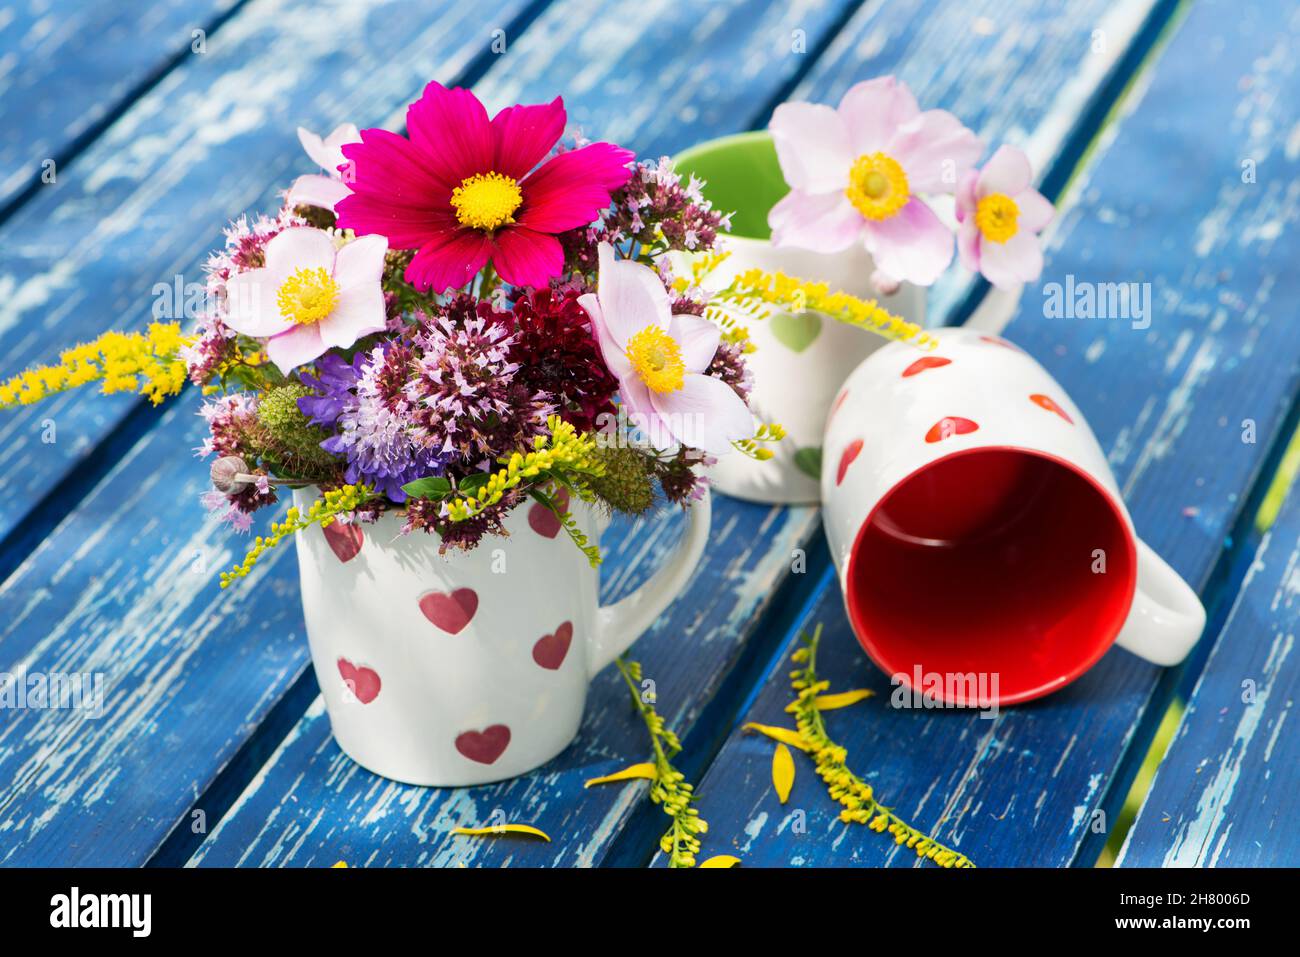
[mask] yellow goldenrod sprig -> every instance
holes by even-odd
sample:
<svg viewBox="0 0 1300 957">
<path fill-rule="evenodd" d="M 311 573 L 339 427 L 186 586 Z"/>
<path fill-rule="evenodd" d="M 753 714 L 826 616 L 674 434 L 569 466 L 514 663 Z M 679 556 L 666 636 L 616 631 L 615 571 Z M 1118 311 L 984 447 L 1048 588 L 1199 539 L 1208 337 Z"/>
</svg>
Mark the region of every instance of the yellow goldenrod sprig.
<svg viewBox="0 0 1300 957">
<path fill-rule="evenodd" d="M 765 461 L 771 459 L 775 453 L 771 450 L 760 446 L 767 444 L 775 444 L 785 438 L 786 433 L 783 426 L 777 423 L 764 423 L 760 427 L 752 438 L 735 441 L 732 445 L 740 452 L 758 461 Z"/>
<path fill-rule="evenodd" d="M 751 353 L 756 349 L 750 338 L 749 328 L 739 320 L 737 313 L 742 313 L 744 317 L 759 320 L 766 319 L 770 311 L 764 304 L 747 301 L 727 303 L 725 307 L 712 303 L 704 307 L 703 317 L 717 323 L 721 328 L 723 341 L 735 345 L 739 345 L 745 354 Z"/>
<path fill-rule="evenodd" d="M 714 300 L 736 305 L 763 304 L 769 314 L 779 311 L 798 313 L 809 310 L 823 313 L 840 322 L 861 328 L 892 340 L 906 341 L 926 349 L 933 349 L 938 342 L 915 323 L 908 322 L 884 309 L 874 300 L 862 299 L 840 291 L 832 291 L 826 283 L 812 282 L 777 271 L 771 272 L 754 268 L 737 275 L 726 289 L 714 294 Z"/>
<path fill-rule="evenodd" d="M 146 396 L 157 406 L 168 396 L 178 394 L 184 386 L 187 375 L 185 363 L 177 357 L 178 350 L 193 340 L 181 334 L 179 323 L 152 323 L 144 333 L 108 332 L 91 342 L 76 346 L 61 353 L 59 362 L 55 365 L 34 367 L 0 384 L 0 408 L 34 404 L 50 395 L 97 381 L 104 395 L 130 391 Z"/>
<path fill-rule="evenodd" d="M 486 509 L 500 502 L 506 493 L 528 479 L 549 478 L 560 482 L 583 498 L 590 494 L 583 478 L 603 476 L 603 467 L 595 456 L 596 440 L 594 433 L 579 434 L 571 424 L 552 414 L 547 422 L 549 434 L 535 437 L 532 451 L 524 453 L 516 452 L 499 460 L 505 466 L 492 475 L 474 494 L 452 500 L 448 505 L 449 518 L 454 522 L 465 521 L 479 515 Z"/>
<path fill-rule="evenodd" d="M 739 320 L 743 317 L 764 319 L 767 311 L 763 304 L 747 301 L 731 301 L 724 304 L 712 302 L 712 294 L 705 294 L 708 298 L 704 305 L 703 316 L 719 325 L 722 330 L 722 340 L 728 344 L 739 345 L 745 354 L 754 351 L 747 326 Z M 689 262 L 690 276 L 680 275 L 672 280 L 672 291 L 679 296 L 691 296 L 695 290 L 701 290 L 705 279 L 730 257 L 731 251 L 715 250 L 693 256 Z"/>
<path fill-rule="evenodd" d="M 690 277 L 682 276 L 675 277 L 673 281 L 673 289 L 680 294 L 685 293 L 693 286 L 698 286 L 732 254 L 729 250 L 715 250 L 710 251 L 693 256 L 690 261 Z"/>
<path fill-rule="evenodd" d="M 343 486 L 334 490 L 325 491 L 321 497 L 312 502 L 305 514 L 296 506 L 290 506 L 282 522 L 273 523 L 267 536 L 257 536 L 242 562 L 229 571 L 220 573 L 220 585 L 223 589 L 249 574 L 261 556 L 267 551 L 275 547 L 291 534 L 317 524 L 323 527 L 330 525 L 338 516 L 355 510 L 375 496 L 375 491 L 362 484 Z"/>
<path fill-rule="evenodd" d="M 692 805 L 695 799 L 693 786 L 685 780 L 685 776 L 671 765 L 671 758 L 680 752 L 681 746 L 676 734 L 666 727 L 665 720 L 655 711 L 653 699 L 646 701 L 641 687 L 642 673 L 640 663 L 619 657 L 616 664 L 630 692 L 633 703 L 643 718 L 650 736 L 654 755 L 654 775 L 651 779 L 649 794 L 651 801 L 659 805 L 673 823 L 660 840 L 661 850 L 669 856 L 669 866 L 673 868 L 694 868 L 701 845 L 699 836 L 707 832 L 707 823 Z"/>
<path fill-rule="evenodd" d="M 812 635 L 802 634 L 804 644 L 792 657 L 803 666 L 791 672 L 792 686 L 796 693 L 794 708 L 799 737 L 806 746 L 806 753 L 814 760 L 817 772 L 827 786 L 830 796 L 844 806 L 839 815 L 842 822 L 864 824 L 872 830 L 893 835 L 896 844 L 905 844 L 918 855 L 944 867 L 970 868 L 975 866 L 967 857 L 941 844 L 917 830 L 876 801 L 871 786 L 865 783 L 846 766 L 847 750 L 832 741 L 827 734 L 817 699 L 828 687 L 830 683 L 819 679 L 816 673 L 816 655 L 822 629 L 819 624 Z"/>
</svg>

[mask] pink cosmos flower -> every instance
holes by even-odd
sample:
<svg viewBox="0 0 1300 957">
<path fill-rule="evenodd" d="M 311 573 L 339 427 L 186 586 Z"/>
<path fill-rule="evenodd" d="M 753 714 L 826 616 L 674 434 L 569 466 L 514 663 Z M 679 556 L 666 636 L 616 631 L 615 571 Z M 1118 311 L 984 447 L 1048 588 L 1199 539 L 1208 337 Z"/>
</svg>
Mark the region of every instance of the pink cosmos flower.
<svg viewBox="0 0 1300 957">
<path fill-rule="evenodd" d="M 287 203 L 290 207 L 302 205 L 324 208 L 333 211 L 337 202 L 352 192 L 347 184 L 351 177 L 350 165 L 345 173 L 339 168 L 347 166 L 348 162 L 341 151 L 344 145 L 361 141 L 357 127 L 349 123 L 338 126 L 324 139 L 300 126 L 297 131 L 299 139 L 308 156 L 330 175 L 311 174 L 298 177 L 288 190 Z"/>
<path fill-rule="evenodd" d="M 845 94 L 836 110 L 822 104 L 788 103 L 777 107 L 769 127 L 790 192 L 769 213 L 774 245 L 791 245 L 826 253 L 844 250 L 857 241 L 863 242 L 883 276 L 924 285 L 932 284 L 952 260 L 953 234 L 921 198 L 920 194 L 952 193 L 960 176 L 982 153 L 983 143 L 954 116 L 944 110 L 921 111 L 907 86 L 888 76 L 856 84 Z"/>
<path fill-rule="evenodd" d="M 365 335 L 385 330 L 385 306 L 381 283 L 387 245 L 383 237 L 361 237 L 339 247 L 329 233 L 309 227 L 294 227 L 278 233 L 265 246 L 265 266 L 232 276 L 227 283 L 225 325 L 239 333 L 267 340 L 267 355 L 285 373 L 320 356 L 330 348 L 346 348 Z"/>
<path fill-rule="evenodd" d="M 481 102 L 467 89 L 448 89 L 433 81 L 407 112 L 409 139 L 381 129 L 363 130 L 360 143 L 343 146 L 343 154 L 355 164 L 353 192 L 337 204 L 340 226 L 364 234 L 384 234 L 394 248 L 419 249 L 406 271 L 406 279 L 418 288 L 440 293 L 466 284 L 491 260 L 502 279 L 514 286 L 543 286 L 563 271 L 564 253 L 554 234 L 590 224 L 610 202 L 612 192 L 628 181 L 633 153 L 608 143 L 595 143 L 546 158 L 561 137 L 568 117 L 560 97 L 546 105 L 512 106 L 490 120 Z"/>
<path fill-rule="evenodd" d="M 995 286 L 1008 289 L 1035 280 L 1041 275 L 1043 259 L 1037 235 L 1049 224 L 1054 214 L 1053 205 L 1031 186 L 1032 168 L 1024 151 L 1005 145 L 997 150 L 981 171 L 968 170 L 963 176 L 956 193 L 956 213 L 959 221 L 958 248 L 963 265 L 974 272 L 980 272 Z"/>
<path fill-rule="evenodd" d="M 630 261 L 616 261 L 611 244 L 599 244 L 598 292 L 581 296 L 578 301 L 591 318 L 607 366 L 619 381 L 621 401 L 631 420 L 658 450 L 666 450 L 676 443 L 716 455 L 729 451 L 732 442 L 753 435 L 753 419 L 747 406 L 731 386 L 704 373 L 719 347 L 721 332 L 716 324 L 693 315 L 671 315 L 668 295 L 657 273 L 650 267 Z"/>
</svg>

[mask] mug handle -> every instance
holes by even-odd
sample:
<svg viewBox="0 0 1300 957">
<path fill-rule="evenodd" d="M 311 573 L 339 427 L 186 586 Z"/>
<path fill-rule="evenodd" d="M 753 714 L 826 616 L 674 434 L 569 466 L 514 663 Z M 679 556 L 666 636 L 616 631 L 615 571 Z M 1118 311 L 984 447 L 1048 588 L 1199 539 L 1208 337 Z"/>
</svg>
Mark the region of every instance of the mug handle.
<svg viewBox="0 0 1300 957">
<path fill-rule="evenodd" d="M 1199 639 L 1206 623 L 1206 612 L 1199 598 L 1187 583 L 1147 544 L 1139 539 L 1137 543 L 1137 586 L 1129 615 L 1116 640 L 1119 646 L 1152 663 L 1166 667 L 1181 663 Z"/>
<path fill-rule="evenodd" d="M 599 607 L 597 614 L 597 632 L 589 653 L 589 674 L 593 677 L 621 654 L 650 627 L 667 606 L 675 599 L 693 574 L 706 545 L 710 529 L 711 499 L 707 488 L 703 498 L 686 509 L 686 525 L 680 540 L 662 566 L 650 579 L 631 594 L 611 605 Z"/>
</svg>

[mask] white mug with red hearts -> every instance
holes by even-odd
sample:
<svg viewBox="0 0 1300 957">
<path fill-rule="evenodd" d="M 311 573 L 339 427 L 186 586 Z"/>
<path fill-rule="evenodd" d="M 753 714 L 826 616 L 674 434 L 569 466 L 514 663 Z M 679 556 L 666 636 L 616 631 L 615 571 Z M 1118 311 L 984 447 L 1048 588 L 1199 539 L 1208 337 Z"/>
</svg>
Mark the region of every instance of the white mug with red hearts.
<svg viewBox="0 0 1300 957">
<path fill-rule="evenodd" d="M 822 492 L 825 526 L 853 629 L 866 652 L 886 673 L 949 704 L 993 706 L 1031 700 L 1063 687 L 1096 663 L 1113 643 L 1161 666 L 1179 663 L 1205 628 L 1205 611 L 1194 591 L 1137 536 L 1106 458 L 1080 412 L 1054 379 L 1031 357 L 1006 340 L 969 329 L 942 329 L 932 352 L 896 342 L 865 360 L 846 381 L 826 423 Z"/>
<path fill-rule="evenodd" d="M 313 527 L 296 536 L 303 604 L 313 664 L 337 743 L 353 760 L 379 775 L 415 785 L 466 786 L 506 779 L 530 771 L 559 754 L 578 733 L 589 680 L 643 633 L 690 579 L 707 539 L 711 506 L 707 496 L 687 510 L 683 537 L 661 569 L 637 591 L 610 606 L 598 605 L 598 575 L 546 507 L 525 503 L 506 516 L 507 537 L 485 537 L 475 549 L 439 557 L 437 540 L 420 533 L 402 536 L 400 515 L 386 513 L 375 523 Z M 571 512 L 594 544 L 606 523 L 600 514 L 575 500 Z M 295 491 L 295 504 L 305 511 L 316 492 Z"/>
</svg>

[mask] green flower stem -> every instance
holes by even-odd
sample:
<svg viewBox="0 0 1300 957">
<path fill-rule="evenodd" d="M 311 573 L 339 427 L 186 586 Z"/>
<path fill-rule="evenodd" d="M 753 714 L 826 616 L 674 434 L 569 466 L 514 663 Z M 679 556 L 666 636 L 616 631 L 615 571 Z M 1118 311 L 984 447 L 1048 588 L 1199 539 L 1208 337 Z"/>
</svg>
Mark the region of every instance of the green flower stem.
<svg viewBox="0 0 1300 957">
<path fill-rule="evenodd" d="M 803 633 L 804 646 L 794 653 L 794 660 L 804 665 L 791 673 L 792 686 L 796 693 L 795 712 L 797 727 L 820 776 L 827 785 L 829 794 L 843 806 L 839 816 L 846 823 L 864 824 L 874 831 L 891 834 L 899 845 L 905 844 L 920 857 L 927 858 L 944 867 L 973 868 L 974 864 L 965 856 L 941 844 L 917 830 L 874 799 L 872 788 L 846 766 L 847 751 L 828 737 L 821 713 L 816 704 L 816 697 L 827 689 L 829 683 L 818 678 L 816 671 L 816 656 L 822 628 L 819 624 L 811 637 Z"/>
<path fill-rule="evenodd" d="M 493 264 L 489 261 L 484 266 L 480 273 L 479 286 L 477 292 L 478 298 L 485 300 L 490 299 L 492 293 L 499 284 L 498 276 Z"/>
<path fill-rule="evenodd" d="M 685 776 L 671 765 L 671 758 L 681 751 L 680 742 L 651 704 L 643 701 L 639 685 L 642 676 L 640 664 L 621 657 L 615 660 L 617 667 L 648 730 L 654 755 L 655 776 L 651 782 L 649 797 L 670 817 L 672 824 L 660 840 L 660 847 L 669 857 L 669 866 L 673 868 L 694 868 L 701 845 L 698 835 L 707 832 L 707 823 L 691 805 L 695 798 L 692 785 L 685 781 Z"/>
</svg>

